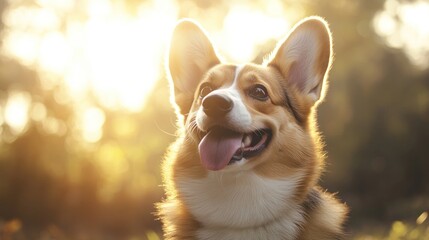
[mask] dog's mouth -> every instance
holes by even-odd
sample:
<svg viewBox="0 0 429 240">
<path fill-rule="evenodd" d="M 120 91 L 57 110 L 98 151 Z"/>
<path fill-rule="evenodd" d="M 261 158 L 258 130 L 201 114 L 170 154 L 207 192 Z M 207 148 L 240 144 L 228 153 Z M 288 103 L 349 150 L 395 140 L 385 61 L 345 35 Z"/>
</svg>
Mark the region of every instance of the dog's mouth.
<svg viewBox="0 0 429 240">
<path fill-rule="evenodd" d="M 269 129 L 261 129 L 248 133 L 241 133 L 219 126 L 217 126 L 210 129 L 200 142 L 199 149 L 200 156 L 203 166 L 209 170 L 220 170 L 224 168 L 228 165 L 238 161 L 244 158 L 247 159 L 251 158 L 260 154 L 266 149 L 272 137 L 272 131 Z"/>
</svg>

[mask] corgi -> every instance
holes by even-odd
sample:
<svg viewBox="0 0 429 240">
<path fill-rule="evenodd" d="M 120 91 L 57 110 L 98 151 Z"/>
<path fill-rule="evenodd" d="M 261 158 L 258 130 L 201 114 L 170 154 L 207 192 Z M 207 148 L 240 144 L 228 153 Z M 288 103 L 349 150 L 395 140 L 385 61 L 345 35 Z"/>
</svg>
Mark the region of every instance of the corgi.
<svg viewBox="0 0 429 240">
<path fill-rule="evenodd" d="M 212 240 L 230 239 L 234 240 L 265 239 L 340 239 L 344 238 L 343 225 L 348 211 L 345 204 L 341 203 L 332 195 L 321 189 L 317 184 L 324 165 L 323 144 L 316 128 L 315 109 L 322 100 L 327 90 L 327 78 L 333 58 L 331 33 L 325 20 L 319 17 L 309 17 L 299 22 L 277 46 L 263 64 L 231 64 L 222 60 L 203 28 L 196 22 L 187 19 L 179 21 L 173 32 L 167 59 L 172 101 L 178 117 L 178 138 L 170 147 L 163 162 L 162 172 L 166 196 L 157 206 L 159 219 L 163 222 L 164 239 L 199 239 Z"/>
</svg>

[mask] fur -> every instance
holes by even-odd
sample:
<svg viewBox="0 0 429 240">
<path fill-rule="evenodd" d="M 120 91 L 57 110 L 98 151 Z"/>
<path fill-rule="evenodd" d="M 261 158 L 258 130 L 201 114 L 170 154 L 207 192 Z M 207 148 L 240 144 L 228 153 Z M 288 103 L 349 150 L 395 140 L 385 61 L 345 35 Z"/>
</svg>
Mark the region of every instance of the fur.
<svg viewBox="0 0 429 240">
<path fill-rule="evenodd" d="M 250 64 L 235 65 L 226 63 L 220 58 L 204 30 L 192 20 L 183 20 L 178 23 L 173 33 L 168 57 L 168 68 L 171 85 L 172 101 L 176 108 L 179 121 L 178 139 L 169 149 L 163 164 L 163 176 L 166 198 L 157 206 L 166 239 L 343 239 L 343 223 L 346 217 L 347 207 L 330 194 L 316 186 L 324 165 L 323 144 L 317 131 L 314 110 L 324 97 L 327 86 L 327 78 L 332 62 L 332 39 L 327 23 L 320 17 L 311 17 L 300 21 L 278 45 L 262 65 Z M 246 134 L 268 128 L 270 140 L 257 156 L 245 157 L 214 170 L 209 170 L 202 162 L 199 152 L 199 144 L 207 133 L 217 125 L 241 133 Z M 212 117 L 202 106 L 205 99 L 212 96 L 220 96 L 232 102 L 227 114 L 221 117 Z M 266 99 L 258 99 L 249 92 L 261 84 L 268 95 Z M 209 91 L 203 89 L 209 83 Z"/>
</svg>

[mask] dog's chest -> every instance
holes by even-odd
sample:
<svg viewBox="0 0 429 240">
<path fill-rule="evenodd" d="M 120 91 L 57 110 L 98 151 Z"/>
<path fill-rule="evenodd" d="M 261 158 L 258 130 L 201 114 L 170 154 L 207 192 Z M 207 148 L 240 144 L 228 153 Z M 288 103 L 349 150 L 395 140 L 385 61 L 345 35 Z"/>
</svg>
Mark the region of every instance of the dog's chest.
<svg viewBox="0 0 429 240">
<path fill-rule="evenodd" d="M 183 178 L 178 181 L 178 187 L 181 195 L 191 213 L 204 226 L 198 233 L 202 239 L 245 239 L 240 236 L 257 237 L 259 233 L 266 237 L 266 234 L 257 232 L 258 226 L 263 226 L 261 231 L 266 232 L 269 228 L 270 231 L 281 230 L 293 235 L 295 231 L 294 226 L 302 221 L 302 217 L 296 204 L 293 202 L 292 197 L 297 187 L 299 180 L 299 176 L 293 176 L 283 179 L 270 179 L 262 177 L 250 171 L 246 172 L 232 173 L 223 173 L 213 172 L 209 173 L 207 177 L 202 179 L 195 179 Z"/>
</svg>

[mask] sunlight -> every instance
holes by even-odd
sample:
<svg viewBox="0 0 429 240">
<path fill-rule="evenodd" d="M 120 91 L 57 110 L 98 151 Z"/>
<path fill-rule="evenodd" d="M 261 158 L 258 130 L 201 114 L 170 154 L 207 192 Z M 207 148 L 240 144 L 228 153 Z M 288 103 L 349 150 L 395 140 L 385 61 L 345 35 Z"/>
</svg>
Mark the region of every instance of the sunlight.
<svg viewBox="0 0 429 240">
<path fill-rule="evenodd" d="M 290 24 L 282 13 L 281 11 L 275 11 L 275 9 L 281 9 L 281 7 L 273 5 L 276 2 L 272 2 L 269 9 L 256 9 L 244 6 L 233 6 L 225 19 L 223 33 L 217 40 L 221 44 L 222 48 L 228 55 L 232 59 L 240 63 L 252 61 L 256 56 L 257 52 L 255 47 L 266 42 L 269 39 L 277 39 L 285 35 L 290 28 Z M 271 12 L 266 11 L 271 9 Z"/>
<path fill-rule="evenodd" d="M 48 134 L 62 136 L 65 134 L 66 134 L 67 128 L 66 124 L 62 121 L 58 119 L 52 117 L 48 117 L 43 120 L 42 125 L 44 132 Z"/>
<path fill-rule="evenodd" d="M 378 13 L 377 14 L 374 19 L 374 28 L 378 34 L 384 38 L 388 46 L 396 48 L 403 48 L 412 63 L 419 67 L 424 68 L 429 67 L 429 44 L 429 28 L 426 26 L 429 21 L 429 2 L 420 0 L 413 2 L 408 2 L 402 3 L 397 0 L 387 0 L 385 3 L 384 10 Z"/>
<path fill-rule="evenodd" d="M 67 41 L 64 36 L 59 32 L 54 32 L 45 35 L 42 40 L 40 44 L 40 48 L 39 52 L 38 61 L 42 69 L 46 69 L 60 75 L 64 72 L 70 57 L 70 50 L 67 45 Z"/>
<path fill-rule="evenodd" d="M 47 115 L 47 111 L 46 107 L 42 103 L 36 102 L 34 103 L 33 103 L 31 111 L 31 118 L 35 121 L 39 122 L 45 119 Z"/>
<path fill-rule="evenodd" d="M 37 52 L 39 39 L 36 35 L 30 33 L 20 32 L 10 32 L 4 37 L 3 44 L 4 51 L 7 55 L 11 55 L 18 58 L 21 62 L 21 63 L 25 65 L 32 66 L 37 58 L 38 50 Z"/>
<path fill-rule="evenodd" d="M 37 3 L 41 5 L 42 6 L 49 6 L 59 11 L 66 11 L 71 8 L 72 8 L 74 4 L 74 0 L 60 0 L 62 1 L 54 0 L 37 0 Z"/>
<path fill-rule="evenodd" d="M 8 55 L 16 57 L 29 66 L 33 66 L 42 72 L 54 73 L 64 80 L 77 105 L 88 91 L 92 91 L 102 106 L 112 109 L 124 108 L 130 111 L 139 111 L 143 108 L 146 98 L 163 71 L 161 63 L 167 38 L 177 18 L 177 6 L 172 2 L 148 2 L 141 5 L 135 16 L 127 13 L 121 4 L 103 0 L 87 1 L 82 4 L 86 9 L 87 19 L 83 22 L 73 15 L 73 9 L 76 3 L 68 2 L 61 4 L 51 0 L 40 0 L 41 7 L 21 7 L 8 9 L 5 14 L 5 24 L 8 28 L 3 47 L 3 51 Z M 70 18 L 67 23 L 66 28 L 61 30 L 60 20 L 57 14 L 58 10 L 69 12 Z"/>
<path fill-rule="evenodd" d="M 105 115 L 104 113 L 100 108 L 90 106 L 83 109 L 81 118 L 79 122 L 79 124 L 81 131 L 83 135 L 83 139 L 87 141 L 88 142 L 97 142 L 101 138 L 103 133 L 102 129 L 105 119 Z"/>
<path fill-rule="evenodd" d="M 28 7 L 19 7 L 15 8 L 6 9 L 4 16 L 4 24 L 11 27 L 5 36 L 4 39 L 3 47 L 6 52 L 19 58 L 24 64 L 31 65 L 35 64 L 39 53 L 38 51 L 41 40 L 40 35 L 42 35 L 46 32 L 59 28 L 60 24 L 59 18 L 54 12 L 47 8 L 40 8 L 35 11 L 34 8 Z"/>
<path fill-rule="evenodd" d="M 19 92 L 10 93 L 5 106 L 4 111 L 4 120 L 7 125 L 11 128 L 13 134 L 16 135 L 21 134 L 25 129 L 27 125 L 28 121 L 28 114 L 31 101 L 31 97 L 27 93 Z"/>
<path fill-rule="evenodd" d="M 3 109 L 2 105 L 0 105 L 0 135 L 2 131 L 2 126 L 4 122 Z"/>
<path fill-rule="evenodd" d="M 162 62 L 162 54 L 165 44 L 165 38 L 175 21 L 176 15 L 173 5 L 155 3 L 142 6 L 136 18 L 114 10 L 108 1 L 96 1 L 89 4 L 89 20 L 81 30 L 85 39 L 81 46 L 83 58 L 86 62 L 87 72 L 83 72 L 81 67 L 71 69 L 67 83 L 73 90 L 89 87 L 95 90 L 95 94 L 104 106 L 110 108 L 124 108 L 131 111 L 139 111 L 144 105 L 145 99 L 148 95 L 162 70 L 159 63 Z M 88 78 L 88 83 L 72 80 L 77 78 Z"/>
<path fill-rule="evenodd" d="M 419 225 L 424 223 L 426 220 L 428 216 L 428 212 L 426 211 L 424 212 L 422 212 L 416 220 L 416 224 L 420 224 Z"/>
<path fill-rule="evenodd" d="M 112 198 L 120 186 L 121 181 L 123 176 L 127 171 L 129 167 L 123 151 L 121 147 L 117 144 L 112 142 L 101 145 L 97 153 L 95 160 L 98 168 L 105 178 L 105 181 L 109 184 L 107 184 L 100 189 L 100 196 L 103 200 L 108 201 Z"/>
</svg>

